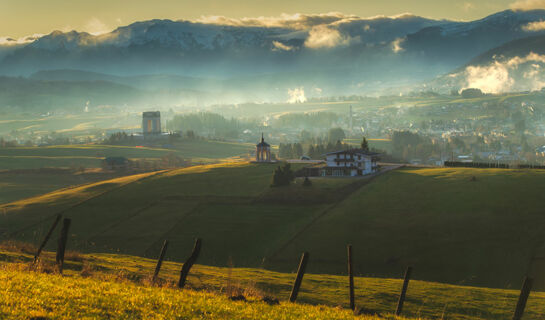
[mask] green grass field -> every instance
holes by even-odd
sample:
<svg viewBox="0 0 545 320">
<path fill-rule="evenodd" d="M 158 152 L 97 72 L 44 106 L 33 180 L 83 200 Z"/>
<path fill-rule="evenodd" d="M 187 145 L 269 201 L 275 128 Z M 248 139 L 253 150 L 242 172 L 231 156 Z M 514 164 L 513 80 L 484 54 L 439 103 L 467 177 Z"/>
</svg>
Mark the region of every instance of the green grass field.
<svg viewBox="0 0 545 320">
<path fill-rule="evenodd" d="M 74 172 L 70 170 L 51 170 L 22 170 L 0 171 L 0 204 L 6 203 L 33 196 L 35 196 L 71 186 L 75 186 L 112 178 L 120 175 L 123 173 L 109 172 L 102 172 L 98 170 L 87 170 L 84 172 Z"/>
<path fill-rule="evenodd" d="M 262 269 L 240 268 L 225 268 L 196 265 L 189 275 L 186 289 L 182 291 L 173 288 L 181 268 L 181 263 L 166 261 L 161 270 L 160 277 L 163 287 L 152 287 L 149 280 L 155 266 L 155 260 L 116 254 L 91 254 L 85 255 L 69 253 L 65 265 L 65 276 L 25 271 L 32 258 L 32 254 L 12 250 L 0 245 L 0 282 L 5 284 L 0 290 L 0 316 L 25 320 L 30 316 L 39 316 L 55 319 L 83 318 L 146 319 L 162 318 L 213 319 L 354 319 L 352 313 L 348 311 L 348 298 L 347 277 L 321 274 L 305 274 L 296 306 L 287 302 L 294 277 L 294 273 L 280 273 Z M 427 319 L 510 319 L 518 297 L 518 290 L 503 290 L 451 285 L 421 281 L 410 281 L 403 315 L 410 318 Z M 402 282 L 398 279 L 355 277 L 355 293 L 357 306 L 376 311 L 382 315 L 381 319 L 400 319 L 393 316 Z M 528 301 L 524 319 L 538 319 L 544 316 L 545 293 L 532 292 Z M 55 253 L 45 252 L 43 256 L 42 270 L 51 270 Z M 276 298 L 281 302 L 279 306 L 268 306 L 258 300 L 265 296 Z M 250 302 L 232 302 L 226 297 L 240 294 L 248 298 Z M 380 319 L 371 317 L 359 317 L 359 319 Z"/>
<path fill-rule="evenodd" d="M 411 265 L 417 269 L 416 276 L 423 279 L 462 284 L 466 283 L 500 287 L 516 287 L 522 278 L 532 267 L 532 256 L 540 256 L 545 235 L 542 227 L 545 222 L 542 203 L 542 192 L 545 188 L 545 171 L 485 169 L 414 169 L 408 168 L 388 173 L 353 194 L 305 231 L 277 256 L 279 260 L 289 258 L 304 249 L 316 253 L 313 257 L 323 262 L 310 268 L 316 272 L 332 272 L 342 270 L 344 253 L 342 249 L 347 243 L 352 243 L 358 252 L 358 270 L 361 274 L 387 276 L 398 274 L 404 266 Z M 539 278 L 539 287 L 545 288 L 543 276 L 544 270 L 536 270 L 534 277 Z M 470 181 L 474 175 L 477 181 Z"/>
<path fill-rule="evenodd" d="M 502 288 L 518 288 L 524 275 L 529 271 L 536 279 L 536 288 L 545 288 L 542 268 L 538 268 L 532 259 L 542 257 L 544 235 L 541 227 L 545 222 L 542 207 L 541 194 L 545 186 L 545 171 L 478 169 L 427 169 L 405 168 L 386 173 L 360 188 L 351 184 L 358 180 L 315 178 L 311 188 L 303 188 L 301 179 L 286 189 L 270 188 L 271 176 L 276 165 L 239 163 L 225 163 L 125 177 L 6 204 L 0 206 L 0 233 L 4 239 L 17 239 L 38 243 L 58 212 L 73 219 L 70 241 L 76 249 L 86 252 L 119 252 L 154 258 L 164 239 L 169 239 L 174 250 L 168 252 L 169 259 L 183 262 L 191 248 L 195 237 L 203 238 L 204 248 L 200 260 L 202 264 L 219 266 L 262 267 L 279 271 L 292 271 L 302 251 L 311 252 L 309 271 L 315 273 L 342 274 L 345 270 L 345 249 L 350 242 L 354 247 L 357 274 L 362 276 L 399 277 L 408 264 L 414 266 L 416 279 L 464 285 L 475 285 Z"/>
<path fill-rule="evenodd" d="M 76 168 L 80 167 L 93 168 L 100 167 L 102 159 L 113 156 L 122 156 L 134 160 L 142 159 L 157 160 L 166 155 L 172 153 L 185 159 L 190 159 L 194 162 L 205 163 L 215 162 L 229 158 L 246 157 L 249 151 L 255 148 L 254 144 L 199 140 L 184 140 L 177 143 L 170 149 L 163 148 L 118 146 L 104 145 L 77 145 L 34 147 L 0 148 L 0 169 L 32 169 L 48 167 L 69 167 Z"/>
</svg>

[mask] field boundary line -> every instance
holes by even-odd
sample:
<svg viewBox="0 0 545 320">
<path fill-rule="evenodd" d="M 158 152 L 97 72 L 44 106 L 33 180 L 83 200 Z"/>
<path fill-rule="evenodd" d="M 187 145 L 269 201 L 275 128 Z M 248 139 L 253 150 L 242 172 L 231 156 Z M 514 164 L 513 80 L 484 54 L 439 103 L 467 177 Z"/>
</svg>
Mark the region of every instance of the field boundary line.
<svg viewBox="0 0 545 320">
<path fill-rule="evenodd" d="M 274 258 L 290 245 L 299 237 L 319 220 L 325 216 L 333 209 L 336 207 L 352 194 L 373 181 L 378 177 L 392 171 L 402 167 L 402 165 L 394 166 L 374 174 L 354 183 L 347 185 L 352 188 L 347 188 L 351 192 L 343 193 L 343 197 L 339 198 L 336 202 L 327 207 L 320 213 L 313 218 L 309 223 L 304 226 L 298 231 L 285 243 L 272 253 L 272 254 L 265 258 L 266 261 L 274 261 Z"/>
<path fill-rule="evenodd" d="M 13 237 L 17 234 L 24 231 L 28 230 L 28 229 L 39 225 L 47 221 L 51 218 L 59 214 L 63 214 L 68 211 L 73 209 L 87 202 L 98 198 L 110 192 L 118 190 L 134 183 L 138 181 L 142 181 L 170 171 L 171 170 L 162 170 L 150 175 L 118 186 L 104 191 L 88 198 L 82 200 L 74 204 L 55 212 L 54 213 L 39 221 L 21 228 L 18 230 L 14 231 L 7 236 L 9 237 Z"/>
<path fill-rule="evenodd" d="M 180 217 L 176 223 L 174 223 L 172 227 L 158 237 L 157 240 L 153 241 L 143 252 L 144 256 L 148 256 L 148 252 L 151 252 L 152 248 L 158 243 L 162 243 L 162 240 L 166 239 L 166 235 L 170 234 L 172 232 L 177 229 L 178 225 L 197 210 L 203 206 L 203 203 L 199 201 L 193 207 Z"/>
</svg>

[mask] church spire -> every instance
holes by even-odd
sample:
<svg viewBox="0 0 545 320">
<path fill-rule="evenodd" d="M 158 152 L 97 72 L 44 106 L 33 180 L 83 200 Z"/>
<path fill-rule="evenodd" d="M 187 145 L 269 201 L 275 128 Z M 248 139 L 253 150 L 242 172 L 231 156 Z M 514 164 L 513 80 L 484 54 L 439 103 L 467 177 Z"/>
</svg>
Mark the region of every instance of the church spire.
<svg viewBox="0 0 545 320">
<path fill-rule="evenodd" d="M 264 142 L 264 135 L 262 131 L 262 137 L 261 142 Z"/>
</svg>

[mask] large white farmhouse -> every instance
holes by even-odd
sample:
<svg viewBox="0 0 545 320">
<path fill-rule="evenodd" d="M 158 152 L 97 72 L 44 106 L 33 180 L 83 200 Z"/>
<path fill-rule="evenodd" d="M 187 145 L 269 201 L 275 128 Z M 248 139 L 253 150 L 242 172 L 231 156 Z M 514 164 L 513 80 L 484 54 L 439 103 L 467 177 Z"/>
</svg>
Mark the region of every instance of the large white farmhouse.
<svg viewBox="0 0 545 320">
<path fill-rule="evenodd" d="M 370 174 L 376 172 L 378 169 L 377 163 L 379 154 L 377 153 L 365 151 L 361 149 L 351 149 L 342 151 L 332 152 L 325 154 L 326 158 L 326 167 L 321 168 L 321 176 L 360 176 Z"/>
</svg>

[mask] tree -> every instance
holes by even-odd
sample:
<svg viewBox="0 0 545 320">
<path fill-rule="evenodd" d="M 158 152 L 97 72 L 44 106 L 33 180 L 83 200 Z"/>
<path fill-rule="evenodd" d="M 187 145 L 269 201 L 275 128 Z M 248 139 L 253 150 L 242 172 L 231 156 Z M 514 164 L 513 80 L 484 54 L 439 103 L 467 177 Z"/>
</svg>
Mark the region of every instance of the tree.
<svg viewBox="0 0 545 320">
<path fill-rule="evenodd" d="M 369 147 L 368 142 L 364 136 L 361 143 L 361 149 L 366 152 L 370 151 L 369 150 Z"/>
<path fill-rule="evenodd" d="M 282 167 L 278 166 L 275 170 L 273 174 L 273 180 L 272 185 L 273 187 L 286 186 L 290 184 L 295 178 L 295 176 L 293 172 L 289 163 L 285 163 Z"/>
<path fill-rule="evenodd" d="M 461 94 L 463 98 L 467 99 L 468 98 L 476 98 L 481 97 L 484 95 L 482 91 L 480 89 L 476 88 L 469 88 L 462 90 Z"/>
<path fill-rule="evenodd" d="M 346 137 L 345 133 L 342 128 L 331 128 L 328 133 L 328 141 L 333 143 L 337 141 L 341 141 Z"/>
<path fill-rule="evenodd" d="M 311 157 L 309 158 L 314 159 L 316 155 L 316 151 L 315 150 L 314 145 L 310 144 L 312 145 L 309 145 L 307 153 L 308 157 Z"/>
<path fill-rule="evenodd" d="M 299 158 L 303 155 L 303 148 L 301 144 L 299 143 L 295 143 L 294 146 L 294 157 Z"/>
<path fill-rule="evenodd" d="M 285 146 L 282 142 L 281 144 L 280 142 L 278 150 L 278 155 L 280 158 L 284 158 L 285 156 Z"/>
<path fill-rule="evenodd" d="M 313 137 L 311 133 L 310 132 L 306 130 L 302 130 L 300 134 L 301 141 L 304 143 L 309 142 L 311 141 Z"/>
<path fill-rule="evenodd" d="M 339 140 L 338 139 L 335 145 L 335 151 L 338 151 L 343 149 L 343 143 Z"/>
<path fill-rule="evenodd" d="M 186 133 L 186 137 L 189 139 L 195 139 L 195 134 L 193 130 L 187 130 Z"/>
</svg>

